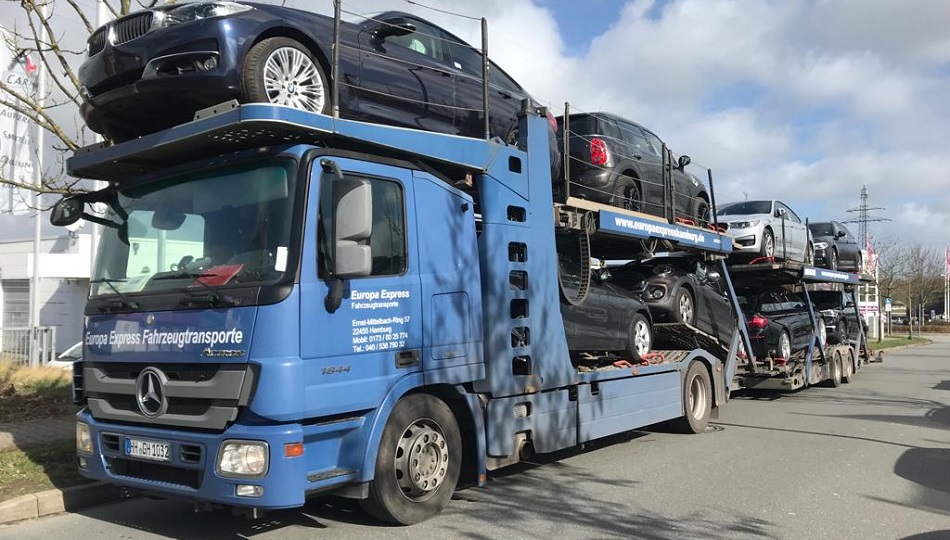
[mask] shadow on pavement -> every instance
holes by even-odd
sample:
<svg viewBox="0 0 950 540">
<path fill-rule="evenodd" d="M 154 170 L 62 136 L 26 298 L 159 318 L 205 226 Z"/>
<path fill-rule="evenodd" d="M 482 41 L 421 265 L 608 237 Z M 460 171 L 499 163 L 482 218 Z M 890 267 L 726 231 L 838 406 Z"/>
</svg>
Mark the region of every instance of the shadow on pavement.
<svg viewBox="0 0 950 540">
<path fill-rule="evenodd" d="M 621 490 L 643 500 L 655 497 L 634 480 L 617 478 L 608 470 L 580 467 L 562 462 L 567 458 L 613 445 L 623 444 L 649 434 L 643 431 L 604 439 L 583 449 L 574 449 L 536 458 L 530 463 L 517 465 L 492 474 L 486 487 L 459 490 L 441 516 L 410 528 L 395 527 L 375 521 L 364 514 L 357 501 L 332 497 L 314 498 L 301 509 L 270 512 L 258 522 L 235 517 L 225 510 L 193 515 L 189 506 L 177 502 L 140 499 L 118 506 L 100 508 L 80 512 L 88 517 L 171 538 L 227 539 L 325 535 L 346 533 L 354 538 L 387 537 L 428 537 L 486 539 L 504 537 L 536 537 L 546 535 L 537 527 L 552 531 L 553 537 L 666 539 L 673 538 L 776 538 L 776 524 L 751 516 L 739 516 L 709 507 L 688 510 L 686 514 L 660 515 L 634 503 L 622 502 L 609 494 Z M 599 495 L 589 495 L 592 485 L 600 487 Z M 710 517 L 711 512 L 728 517 Z"/>
</svg>

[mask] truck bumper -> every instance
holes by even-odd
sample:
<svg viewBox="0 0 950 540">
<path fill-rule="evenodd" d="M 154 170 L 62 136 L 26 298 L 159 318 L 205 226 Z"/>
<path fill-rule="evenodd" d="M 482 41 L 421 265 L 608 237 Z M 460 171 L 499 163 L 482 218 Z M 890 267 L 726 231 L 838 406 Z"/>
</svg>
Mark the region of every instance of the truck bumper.
<svg viewBox="0 0 950 540">
<path fill-rule="evenodd" d="M 292 508 L 302 506 L 308 493 L 337 486 L 355 478 L 355 473 L 345 469 L 346 474 L 315 474 L 315 467 L 333 471 L 341 470 L 336 466 L 337 454 L 321 452 L 328 442 L 334 447 L 348 430 L 327 430 L 323 434 L 305 433 L 301 425 L 295 424 L 245 426 L 236 424 L 217 434 L 102 423 L 97 421 L 85 410 L 77 415 L 77 420 L 89 426 L 93 447 L 92 455 L 79 454 L 80 473 L 87 478 L 111 483 L 149 494 L 195 502 L 264 509 Z M 219 448 L 227 440 L 264 441 L 268 448 L 268 466 L 264 475 L 257 478 L 227 478 L 216 472 Z M 168 461 L 149 460 L 129 456 L 126 451 L 127 438 L 170 444 Z M 302 456 L 285 457 L 285 444 L 305 443 L 305 435 L 308 440 Z M 238 496 L 239 486 L 259 486 L 255 489 L 242 487 L 242 492 L 259 492 L 254 496 Z"/>
</svg>

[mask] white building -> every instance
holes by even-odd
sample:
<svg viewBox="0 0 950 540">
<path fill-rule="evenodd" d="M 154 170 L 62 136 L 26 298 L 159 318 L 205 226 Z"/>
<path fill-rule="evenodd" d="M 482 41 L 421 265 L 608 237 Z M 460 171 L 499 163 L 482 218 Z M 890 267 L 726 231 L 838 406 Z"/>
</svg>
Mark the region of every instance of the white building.
<svg viewBox="0 0 950 540">
<path fill-rule="evenodd" d="M 56 351 L 62 351 L 81 340 L 83 327 L 83 310 L 88 292 L 92 254 L 90 234 L 67 233 L 60 236 L 42 238 L 39 251 L 39 326 L 54 328 L 55 336 L 54 346 Z M 11 339 L 15 334 L 29 327 L 29 310 L 30 286 L 33 269 L 33 240 L 28 240 L 0 241 L 0 306 L 2 313 L 0 324 L 5 339 Z"/>
</svg>

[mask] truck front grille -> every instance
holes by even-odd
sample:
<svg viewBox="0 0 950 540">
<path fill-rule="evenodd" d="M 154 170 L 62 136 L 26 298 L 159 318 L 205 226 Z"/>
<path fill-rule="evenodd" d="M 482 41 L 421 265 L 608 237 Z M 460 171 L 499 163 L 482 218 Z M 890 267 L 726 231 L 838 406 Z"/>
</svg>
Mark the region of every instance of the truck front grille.
<svg viewBox="0 0 950 540">
<path fill-rule="evenodd" d="M 88 362 L 83 366 L 85 387 L 89 408 L 95 419 L 220 431 L 237 418 L 238 409 L 250 401 L 252 385 L 256 379 L 257 367 L 245 364 L 156 364 Z M 153 417 L 144 414 L 138 403 L 137 388 L 139 376 L 148 367 L 159 370 L 167 380 L 159 391 L 168 401 L 164 413 Z"/>
</svg>

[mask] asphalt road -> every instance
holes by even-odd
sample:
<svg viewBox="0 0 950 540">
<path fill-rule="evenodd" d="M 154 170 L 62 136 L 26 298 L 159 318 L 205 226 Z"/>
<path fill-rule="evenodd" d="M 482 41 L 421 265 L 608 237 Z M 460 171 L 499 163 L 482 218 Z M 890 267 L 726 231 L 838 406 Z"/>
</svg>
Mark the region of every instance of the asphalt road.
<svg viewBox="0 0 950 540">
<path fill-rule="evenodd" d="M 299 511 L 276 512 L 255 523 L 222 513 L 193 514 L 190 507 L 176 502 L 141 499 L 0 528 L 0 539 L 101 538 L 143 539 L 242 538 L 266 539 L 459 538 L 486 539 L 492 538 L 805 539 L 950 539 L 950 337 L 932 345 L 888 353 L 884 363 L 862 367 L 852 383 L 838 388 L 811 388 L 795 393 L 747 394 L 734 397 L 708 433 L 690 436 L 654 431 L 616 437 L 586 449 L 564 453 L 493 477 L 488 487 L 460 491 L 443 515 L 414 527 L 387 527 L 366 519 L 352 500 L 315 500 Z"/>
</svg>

